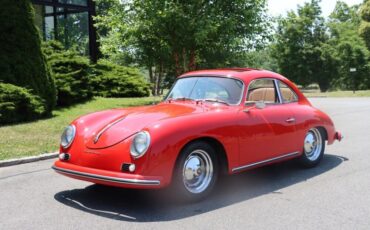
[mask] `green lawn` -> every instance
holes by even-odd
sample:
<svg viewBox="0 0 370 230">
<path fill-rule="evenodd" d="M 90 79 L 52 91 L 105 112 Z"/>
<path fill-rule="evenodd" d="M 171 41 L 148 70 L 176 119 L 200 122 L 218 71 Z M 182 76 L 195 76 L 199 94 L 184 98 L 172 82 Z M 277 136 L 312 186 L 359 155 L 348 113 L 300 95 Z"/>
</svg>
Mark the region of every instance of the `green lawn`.
<svg viewBox="0 0 370 230">
<path fill-rule="evenodd" d="M 53 117 L 33 122 L 19 124 L 0 127 L 0 160 L 15 158 L 26 156 L 38 155 L 42 153 L 47 153 L 57 151 L 59 146 L 59 138 L 65 126 L 78 116 L 96 111 L 112 108 L 126 107 L 140 105 L 150 104 L 155 101 L 159 101 L 160 97 L 147 97 L 145 98 L 97 98 L 91 101 L 66 108 L 55 110 L 53 113 Z"/>
<path fill-rule="evenodd" d="M 352 92 L 354 91 L 335 91 L 322 93 L 315 90 L 309 91 L 308 89 L 306 92 L 303 90 L 302 90 L 305 96 L 308 97 L 370 97 L 370 90 L 365 90 L 355 91 L 355 93 Z"/>
</svg>

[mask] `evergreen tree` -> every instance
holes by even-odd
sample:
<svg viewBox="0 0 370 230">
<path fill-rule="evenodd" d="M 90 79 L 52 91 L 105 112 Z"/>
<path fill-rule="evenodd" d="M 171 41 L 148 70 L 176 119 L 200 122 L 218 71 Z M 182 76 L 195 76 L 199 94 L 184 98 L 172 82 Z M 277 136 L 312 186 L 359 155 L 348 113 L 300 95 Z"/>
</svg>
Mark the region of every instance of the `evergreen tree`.
<svg viewBox="0 0 370 230">
<path fill-rule="evenodd" d="M 29 0 L 2 0 L 0 10 L 0 82 L 8 83 L 29 89 L 32 93 L 41 97 L 45 102 L 46 113 L 50 113 L 56 101 L 56 93 L 54 83 L 44 56 L 41 51 L 40 36 L 33 20 L 34 16 L 34 11 Z"/>
</svg>

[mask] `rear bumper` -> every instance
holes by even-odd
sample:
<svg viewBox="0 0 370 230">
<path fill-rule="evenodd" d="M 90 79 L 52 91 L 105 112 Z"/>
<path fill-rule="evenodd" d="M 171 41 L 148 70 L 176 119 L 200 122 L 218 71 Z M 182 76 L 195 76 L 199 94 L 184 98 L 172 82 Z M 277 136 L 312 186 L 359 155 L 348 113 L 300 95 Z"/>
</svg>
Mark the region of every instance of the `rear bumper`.
<svg viewBox="0 0 370 230">
<path fill-rule="evenodd" d="M 52 168 L 57 172 L 63 175 L 76 179 L 87 181 L 94 183 L 107 185 L 112 186 L 128 188 L 144 188 L 148 189 L 153 188 L 161 188 L 161 177 L 147 177 L 139 175 L 133 174 L 123 173 L 97 169 L 90 168 L 76 165 L 60 161 L 56 161 Z"/>
</svg>

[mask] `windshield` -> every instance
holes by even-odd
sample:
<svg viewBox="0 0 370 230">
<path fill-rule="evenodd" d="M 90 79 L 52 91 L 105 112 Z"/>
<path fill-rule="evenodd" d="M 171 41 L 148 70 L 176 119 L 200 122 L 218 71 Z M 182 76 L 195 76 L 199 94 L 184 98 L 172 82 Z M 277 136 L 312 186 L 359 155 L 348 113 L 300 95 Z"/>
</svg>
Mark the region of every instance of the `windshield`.
<svg viewBox="0 0 370 230">
<path fill-rule="evenodd" d="M 181 78 L 177 80 L 171 90 L 167 95 L 166 100 L 171 99 L 185 99 L 200 100 L 221 102 L 233 105 L 239 104 L 242 96 L 243 90 L 243 83 L 239 80 L 231 78 L 217 77 L 189 77 L 185 78 Z"/>
</svg>

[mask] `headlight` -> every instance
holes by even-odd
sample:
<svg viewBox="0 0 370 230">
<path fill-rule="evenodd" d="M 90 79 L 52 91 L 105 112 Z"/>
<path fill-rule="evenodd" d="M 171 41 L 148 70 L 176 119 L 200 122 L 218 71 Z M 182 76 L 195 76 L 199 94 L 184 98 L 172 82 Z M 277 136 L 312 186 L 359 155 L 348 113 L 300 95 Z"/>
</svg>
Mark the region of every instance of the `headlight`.
<svg viewBox="0 0 370 230">
<path fill-rule="evenodd" d="M 74 139 L 76 131 L 76 129 L 74 125 L 68 125 L 70 126 L 66 127 L 61 137 L 61 146 L 64 148 L 68 148 L 72 143 Z"/>
<path fill-rule="evenodd" d="M 146 131 L 142 131 L 138 133 L 134 136 L 134 137 L 130 147 L 130 151 L 131 155 L 135 158 L 139 158 L 143 156 L 147 150 L 150 144 L 150 134 Z"/>
</svg>

